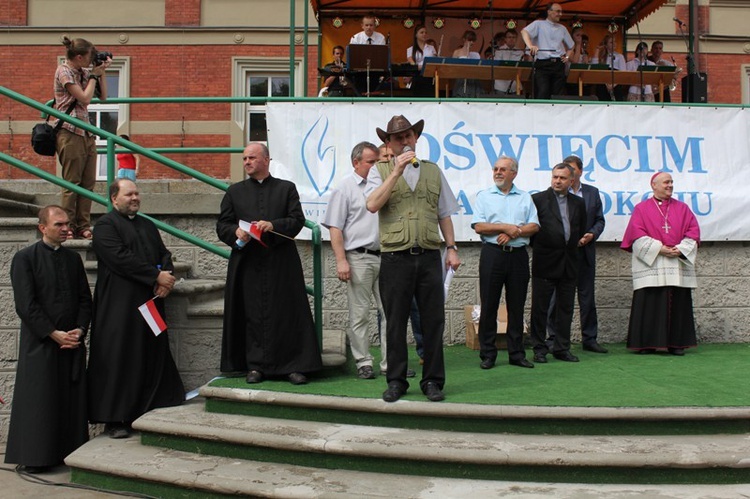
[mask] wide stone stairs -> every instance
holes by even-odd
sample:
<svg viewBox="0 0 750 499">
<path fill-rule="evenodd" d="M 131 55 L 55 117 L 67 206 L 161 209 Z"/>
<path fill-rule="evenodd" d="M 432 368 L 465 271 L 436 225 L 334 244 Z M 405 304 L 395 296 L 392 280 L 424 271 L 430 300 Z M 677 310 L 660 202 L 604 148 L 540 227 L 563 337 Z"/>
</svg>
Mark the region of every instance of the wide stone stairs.
<svg viewBox="0 0 750 499">
<path fill-rule="evenodd" d="M 648 493 L 649 497 L 739 497 L 750 492 L 750 409 L 674 408 L 663 409 L 528 407 L 400 401 L 391 405 L 380 400 L 206 386 L 200 388 L 203 399 L 178 407 L 155 410 L 135 421 L 136 436 L 118 441 L 103 436 L 89 442 L 66 459 L 76 483 L 165 497 L 251 496 L 256 497 L 499 497 L 522 492 L 530 497 L 598 497 L 602 495 Z M 597 428 L 595 435 L 585 429 Z"/>
</svg>

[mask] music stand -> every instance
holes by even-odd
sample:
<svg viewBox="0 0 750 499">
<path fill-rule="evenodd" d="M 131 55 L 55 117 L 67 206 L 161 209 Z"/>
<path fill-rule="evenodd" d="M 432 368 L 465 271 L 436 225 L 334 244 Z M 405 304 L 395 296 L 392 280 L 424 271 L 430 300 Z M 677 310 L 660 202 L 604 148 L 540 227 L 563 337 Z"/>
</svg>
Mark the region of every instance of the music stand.
<svg viewBox="0 0 750 499">
<path fill-rule="evenodd" d="M 369 44 L 359 45 L 347 45 L 347 54 L 346 58 L 348 71 L 366 71 L 367 86 L 366 91 L 368 96 L 370 93 L 370 72 L 387 73 L 390 68 L 390 47 L 387 45 L 373 45 Z"/>
</svg>

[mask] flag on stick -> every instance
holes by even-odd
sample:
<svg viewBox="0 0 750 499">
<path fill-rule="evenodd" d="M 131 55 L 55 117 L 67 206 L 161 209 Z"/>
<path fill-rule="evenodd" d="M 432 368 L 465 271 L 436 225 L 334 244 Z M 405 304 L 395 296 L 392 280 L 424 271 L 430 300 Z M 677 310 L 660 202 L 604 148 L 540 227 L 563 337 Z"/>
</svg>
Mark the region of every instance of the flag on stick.
<svg viewBox="0 0 750 499">
<path fill-rule="evenodd" d="M 239 223 L 239 227 L 243 230 L 249 233 L 250 237 L 256 240 L 264 247 L 269 247 L 261 240 L 262 232 L 258 226 L 256 221 L 248 222 L 240 219 Z"/>
<path fill-rule="evenodd" d="M 137 308 L 151 329 L 155 336 L 157 336 L 167 329 L 167 325 L 158 310 L 155 304 L 155 298 L 153 298 Z"/>
<path fill-rule="evenodd" d="M 250 228 L 249 233 L 251 237 L 252 238 L 257 240 L 262 246 L 267 247 L 267 245 L 261 240 L 262 233 L 258 226 L 256 222 L 252 222 Z"/>
</svg>

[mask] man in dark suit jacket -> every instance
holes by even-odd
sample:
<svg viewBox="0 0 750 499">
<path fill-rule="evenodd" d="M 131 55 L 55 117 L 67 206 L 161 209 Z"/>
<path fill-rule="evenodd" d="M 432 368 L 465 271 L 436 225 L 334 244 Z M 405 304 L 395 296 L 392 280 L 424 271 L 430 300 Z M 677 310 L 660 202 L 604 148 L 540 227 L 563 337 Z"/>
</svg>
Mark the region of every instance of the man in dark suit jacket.
<svg viewBox="0 0 750 499">
<path fill-rule="evenodd" d="M 579 359 L 570 352 L 570 333 L 579 263 L 579 248 L 578 244 L 586 229 L 586 217 L 584 200 L 569 192 L 574 176 L 573 168 L 563 162 L 553 167 L 551 187 L 545 191 L 534 194 L 532 198 L 536 205 L 541 229 L 530 241 L 533 249 L 532 270 L 532 291 L 531 334 L 534 352 L 534 363 L 547 363 L 546 355 L 549 351 L 545 341 L 547 325 L 547 314 L 553 292 L 556 296 L 555 324 L 557 332 L 552 351 L 554 357 L 560 360 L 576 363 Z"/>
<path fill-rule="evenodd" d="M 574 168 L 574 178 L 570 191 L 584 200 L 586 211 L 586 231 L 584 235 L 579 241 L 579 245 L 582 249 L 578 276 L 577 289 L 582 337 L 582 349 L 597 353 L 608 353 L 607 349 L 598 344 L 597 340 L 598 330 L 598 322 L 595 301 L 595 279 L 596 257 L 595 241 L 599 238 L 605 227 L 602 204 L 598 189 L 593 186 L 581 183 L 583 164 L 581 158 L 573 155 L 566 158 L 563 162 Z M 555 299 L 554 294 L 548 312 L 547 342 L 548 348 L 553 345 L 556 332 L 554 321 Z"/>
</svg>

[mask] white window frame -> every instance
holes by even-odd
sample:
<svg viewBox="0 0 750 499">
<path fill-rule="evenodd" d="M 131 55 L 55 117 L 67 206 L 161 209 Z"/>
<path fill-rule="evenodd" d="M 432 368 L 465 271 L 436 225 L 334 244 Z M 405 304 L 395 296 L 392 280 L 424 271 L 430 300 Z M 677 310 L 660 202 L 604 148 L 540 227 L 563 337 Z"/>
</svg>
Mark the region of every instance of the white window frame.
<svg viewBox="0 0 750 499">
<path fill-rule="evenodd" d="M 233 57 L 233 97 L 247 97 L 247 78 L 254 75 L 289 75 L 289 58 L 283 58 Z M 249 141 L 249 117 L 251 113 L 260 113 L 266 110 L 266 105 L 251 105 L 247 103 L 237 103 L 232 105 L 232 119 L 243 132 L 243 145 Z M 302 70 L 302 58 L 294 58 L 295 78 L 294 85 L 290 89 L 291 97 L 302 95 L 304 88 L 304 80 L 307 76 Z"/>
</svg>

